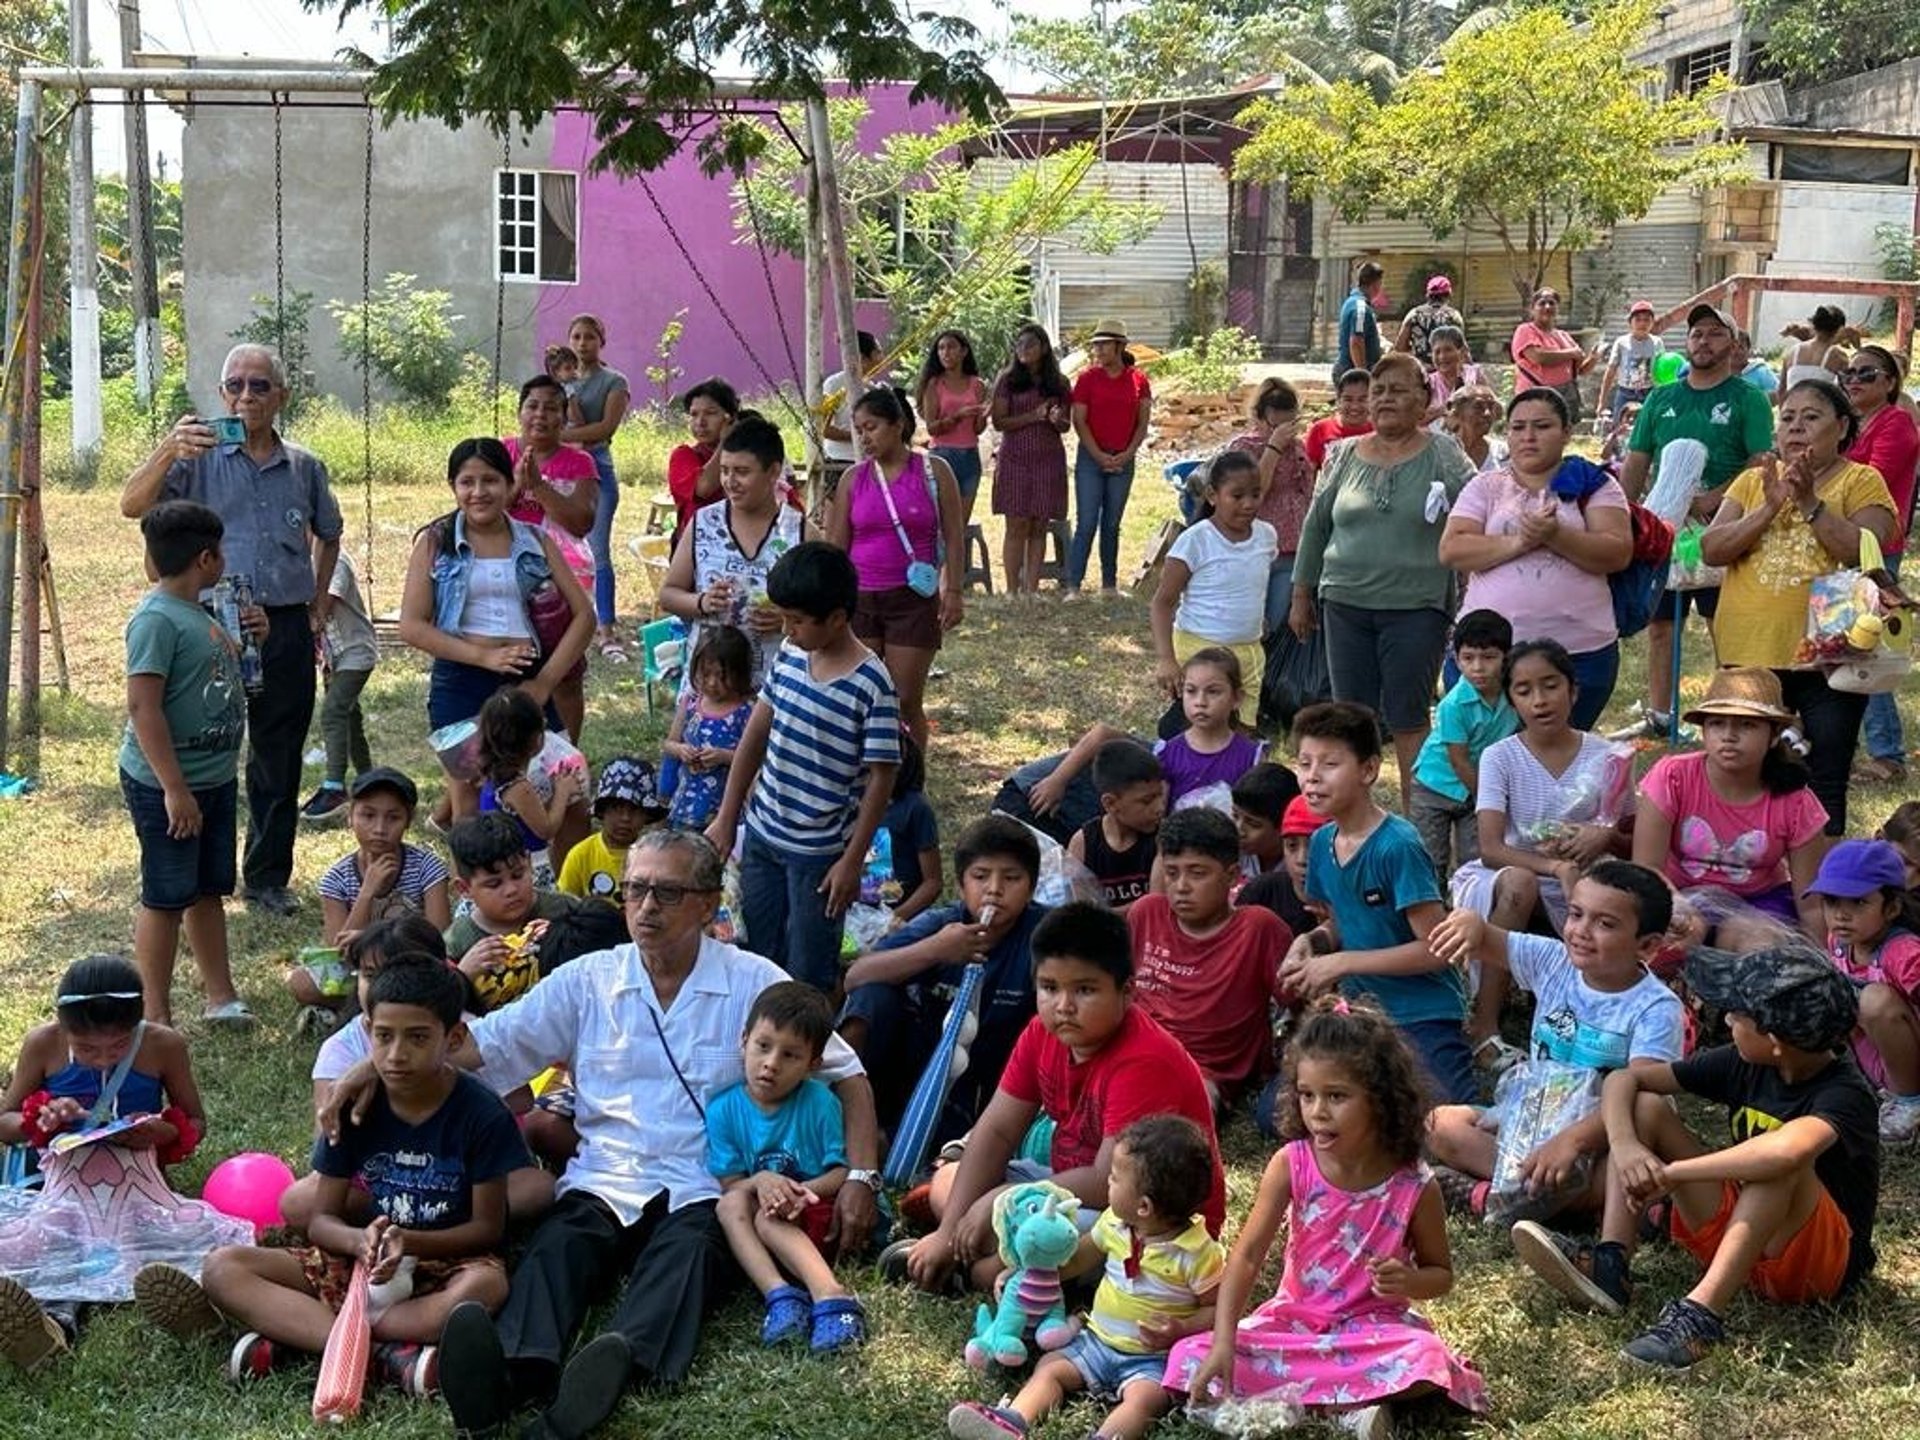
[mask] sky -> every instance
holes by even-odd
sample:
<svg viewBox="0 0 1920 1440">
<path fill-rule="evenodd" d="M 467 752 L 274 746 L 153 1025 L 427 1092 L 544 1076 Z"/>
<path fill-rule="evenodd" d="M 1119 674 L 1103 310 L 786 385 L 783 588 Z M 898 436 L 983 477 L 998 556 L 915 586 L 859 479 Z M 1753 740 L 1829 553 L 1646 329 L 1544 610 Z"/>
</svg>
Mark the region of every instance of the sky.
<svg viewBox="0 0 1920 1440">
<path fill-rule="evenodd" d="M 296 0 L 141 0 L 143 47 L 150 51 L 180 54 L 231 55 L 309 60 L 332 59 L 345 45 L 379 56 L 385 48 L 381 30 L 359 12 L 342 28 L 337 10 L 311 14 Z M 970 18 L 991 41 L 1005 38 L 1011 12 L 1052 18 L 1086 14 L 1088 0 L 933 0 L 921 8 L 946 10 Z M 113 0 L 88 0 L 91 50 L 98 65 L 119 65 L 119 24 Z M 123 168 L 123 128 L 119 107 L 104 107 L 97 113 L 94 127 L 95 171 L 119 174 Z M 177 113 L 157 104 L 149 109 L 149 127 L 156 152 L 164 157 L 165 174 L 178 176 L 182 123 Z M 1033 90 L 1042 84 L 1040 77 L 1000 63 L 993 68 L 1003 87 Z"/>
</svg>

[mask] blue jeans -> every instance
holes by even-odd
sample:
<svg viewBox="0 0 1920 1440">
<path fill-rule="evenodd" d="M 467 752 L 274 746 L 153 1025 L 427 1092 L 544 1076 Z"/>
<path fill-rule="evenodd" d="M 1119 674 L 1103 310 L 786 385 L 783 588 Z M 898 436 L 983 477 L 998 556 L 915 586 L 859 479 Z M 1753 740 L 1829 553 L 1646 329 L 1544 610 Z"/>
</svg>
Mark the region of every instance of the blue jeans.
<svg viewBox="0 0 1920 1440">
<path fill-rule="evenodd" d="M 1120 528 L 1136 467 L 1131 461 L 1119 471 L 1103 472 L 1084 448 L 1077 454 L 1074 479 L 1076 515 L 1069 555 L 1067 589 L 1080 589 L 1090 560 L 1096 528 L 1099 536 L 1102 587 L 1110 590 L 1116 586 Z"/>
<path fill-rule="evenodd" d="M 840 854 L 817 856 L 787 854 L 761 838 L 749 827 L 746 833 L 740 872 L 741 905 L 750 948 L 779 964 L 793 978 L 830 994 L 837 983 L 844 916 L 828 919 L 820 886 Z"/>
<path fill-rule="evenodd" d="M 598 487 L 595 518 L 588 539 L 595 565 L 594 598 L 598 623 L 602 626 L 610 625 L 615 617 L 615 573 L 611 540 L 613 520 L 619 504 L 619 490 L 609 445 L 600 445 L 589 449 L 598 475 Z"/>
<path fill-rule="evenodd" d="M 976 447 L 937 446 L 932 449 L 931 454 L 947 463 L 954 474 L 959 492 L 963 500 L 970 506 L 979 489 L 982 477 L 982 463 L 980 449 Z"/>
<path fill-rule="evenodd" d="M 1870 757 L 1905 765 L 1904 733 L 1896 702 L 1896 692 L 1876 692 L 1869 697 L 1864 724 L 1865 743 Z M 1894 575 L 1898 575 L 1901 556 L 1888 556 L 1885 567 Z"/>
</svg>

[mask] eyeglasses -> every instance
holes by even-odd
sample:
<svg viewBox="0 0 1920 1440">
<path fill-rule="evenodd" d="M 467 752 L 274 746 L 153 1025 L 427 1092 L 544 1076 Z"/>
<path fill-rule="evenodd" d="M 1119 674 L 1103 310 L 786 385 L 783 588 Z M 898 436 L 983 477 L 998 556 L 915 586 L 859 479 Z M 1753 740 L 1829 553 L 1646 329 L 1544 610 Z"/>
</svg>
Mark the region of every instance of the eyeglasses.
<svg viewBox="0 0 1920 1440">
<path fill-rule="evenodd" d="M 263 398 L 275 389 L 275 383 L 271 378 L 257 377 L 225 377 L 221 383 L 221 389 L 230 396 L 239 396 L 244 393 Z"/>
<path fill-rule="evenodd" d="M 1850 368 L 1841 371 L 1839 378 L 1844 382 L 1868 383 L 1886 375 L 1886 372 L 1876 367 Z"/>
<path fill-rule="evenodd" d="M 677 907 L 690 895 L 718 893 L 713 888 L 667 883 L 657 883 L 642 881 L 627 881 L 621 885 L 621 894 L 626 904 L 642 904 L 650 895 L 663 910 Z"/>
</svg>

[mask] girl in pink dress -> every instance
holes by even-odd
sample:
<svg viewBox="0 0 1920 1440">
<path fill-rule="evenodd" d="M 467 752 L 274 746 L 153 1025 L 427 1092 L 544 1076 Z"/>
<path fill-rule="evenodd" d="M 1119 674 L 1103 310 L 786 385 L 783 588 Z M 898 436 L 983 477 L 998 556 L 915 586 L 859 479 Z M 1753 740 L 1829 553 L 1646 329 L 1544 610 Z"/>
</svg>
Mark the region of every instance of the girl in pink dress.
<svg viewBox="0 0 1920 1440">
<path fill-rule="evenodd" d="M 1448 1349 L 1412 1304 L 1446 1294 L 1453 1281 L 1440 1189 L 1418 1160 L 1428 1112 L 1411 1053 L 1385 1014 L 1369 1004 L 1332 996 L 1317 1001 L 1289 1046 L 1280 1116 L 1286 1143 L 1268 1164 L 1251 1214 L 1232 1251 L 1218 1294 L 1214 1331 L 1178 1341 L 1169 1358 L 1164 1387 L 1187 1394 L 1196 1420 L 1235 1429 L 1264 1409 L 1298 1416 L 1297 1406 L 1331 1417 L 1351 1432 L 1376 1437 L 1388 1433 L 1390 1404 L 1439 1391 L 1462 1408 L 1482 1413 L 1488 1404 L 1482 1377 Z M 1241 1319 L 1283 1218 L 1288 1226 L 1284 1270 L 1276 1296 Z"/>
</svg>

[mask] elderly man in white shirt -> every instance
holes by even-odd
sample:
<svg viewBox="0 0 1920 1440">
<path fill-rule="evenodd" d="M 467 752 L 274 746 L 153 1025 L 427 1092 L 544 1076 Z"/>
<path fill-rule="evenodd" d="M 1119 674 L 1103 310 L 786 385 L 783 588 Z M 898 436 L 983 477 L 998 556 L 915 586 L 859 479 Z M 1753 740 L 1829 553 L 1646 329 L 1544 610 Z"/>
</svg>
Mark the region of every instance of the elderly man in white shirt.
<svg viewBox="0 0 1920 1440">
<path fill-rule="evenodd" d="M 557 1060 L 568 1064 L 577 1094 L 578 1151 L 558 1183 L 556 1206 L 541 1220 L 512 1277 L 509 1299 L 496 1320 L 474 1303 L 456 1307 L 443 1330 L 438 1375 L 458 1432 L 493 1433 L 522 1405 L 541 1404 L 544 1411 L 526 1433 L 567 1440 L 590 1433 L 610 1416 L 631 1381 L 677 1384 L 691 1365 L 703 1318 L 723 1289 L 732 1264 L 715 1212 L 720 1186 L 706 1168 L 705 1108 L 709 1098 L 743 1078 L 741 1046 L 747 1014 L 761 989 L 790 977 L 768 960 L 703 935 L 718 905 L 723 860 L 698 834 L 660 830 L 643 835 L 629 850 L 622 891 L 632 944 L 578 958 L 542 979 L 522 999 L 473 1022 L 455 1063 L 497 1074 L 532 1076 Z M 856 1055 L 835 1035 L 818 1076 L 833 1087 L 844 1108 L 850 1183 L 842 1187 L 835 1224 L 844 1251 L 863 1247 L 874 1224 L 878 1140 L 871 1089 Z M 627 1283 L 605 1331 L 560 1365 L 607 1276 L 625 1270 Z M 337 1128 L 340 1105 L 370 1094 L 371 1069 L 358 1067 L 340 1080 L 322 1127 Z"/>
</svg>

